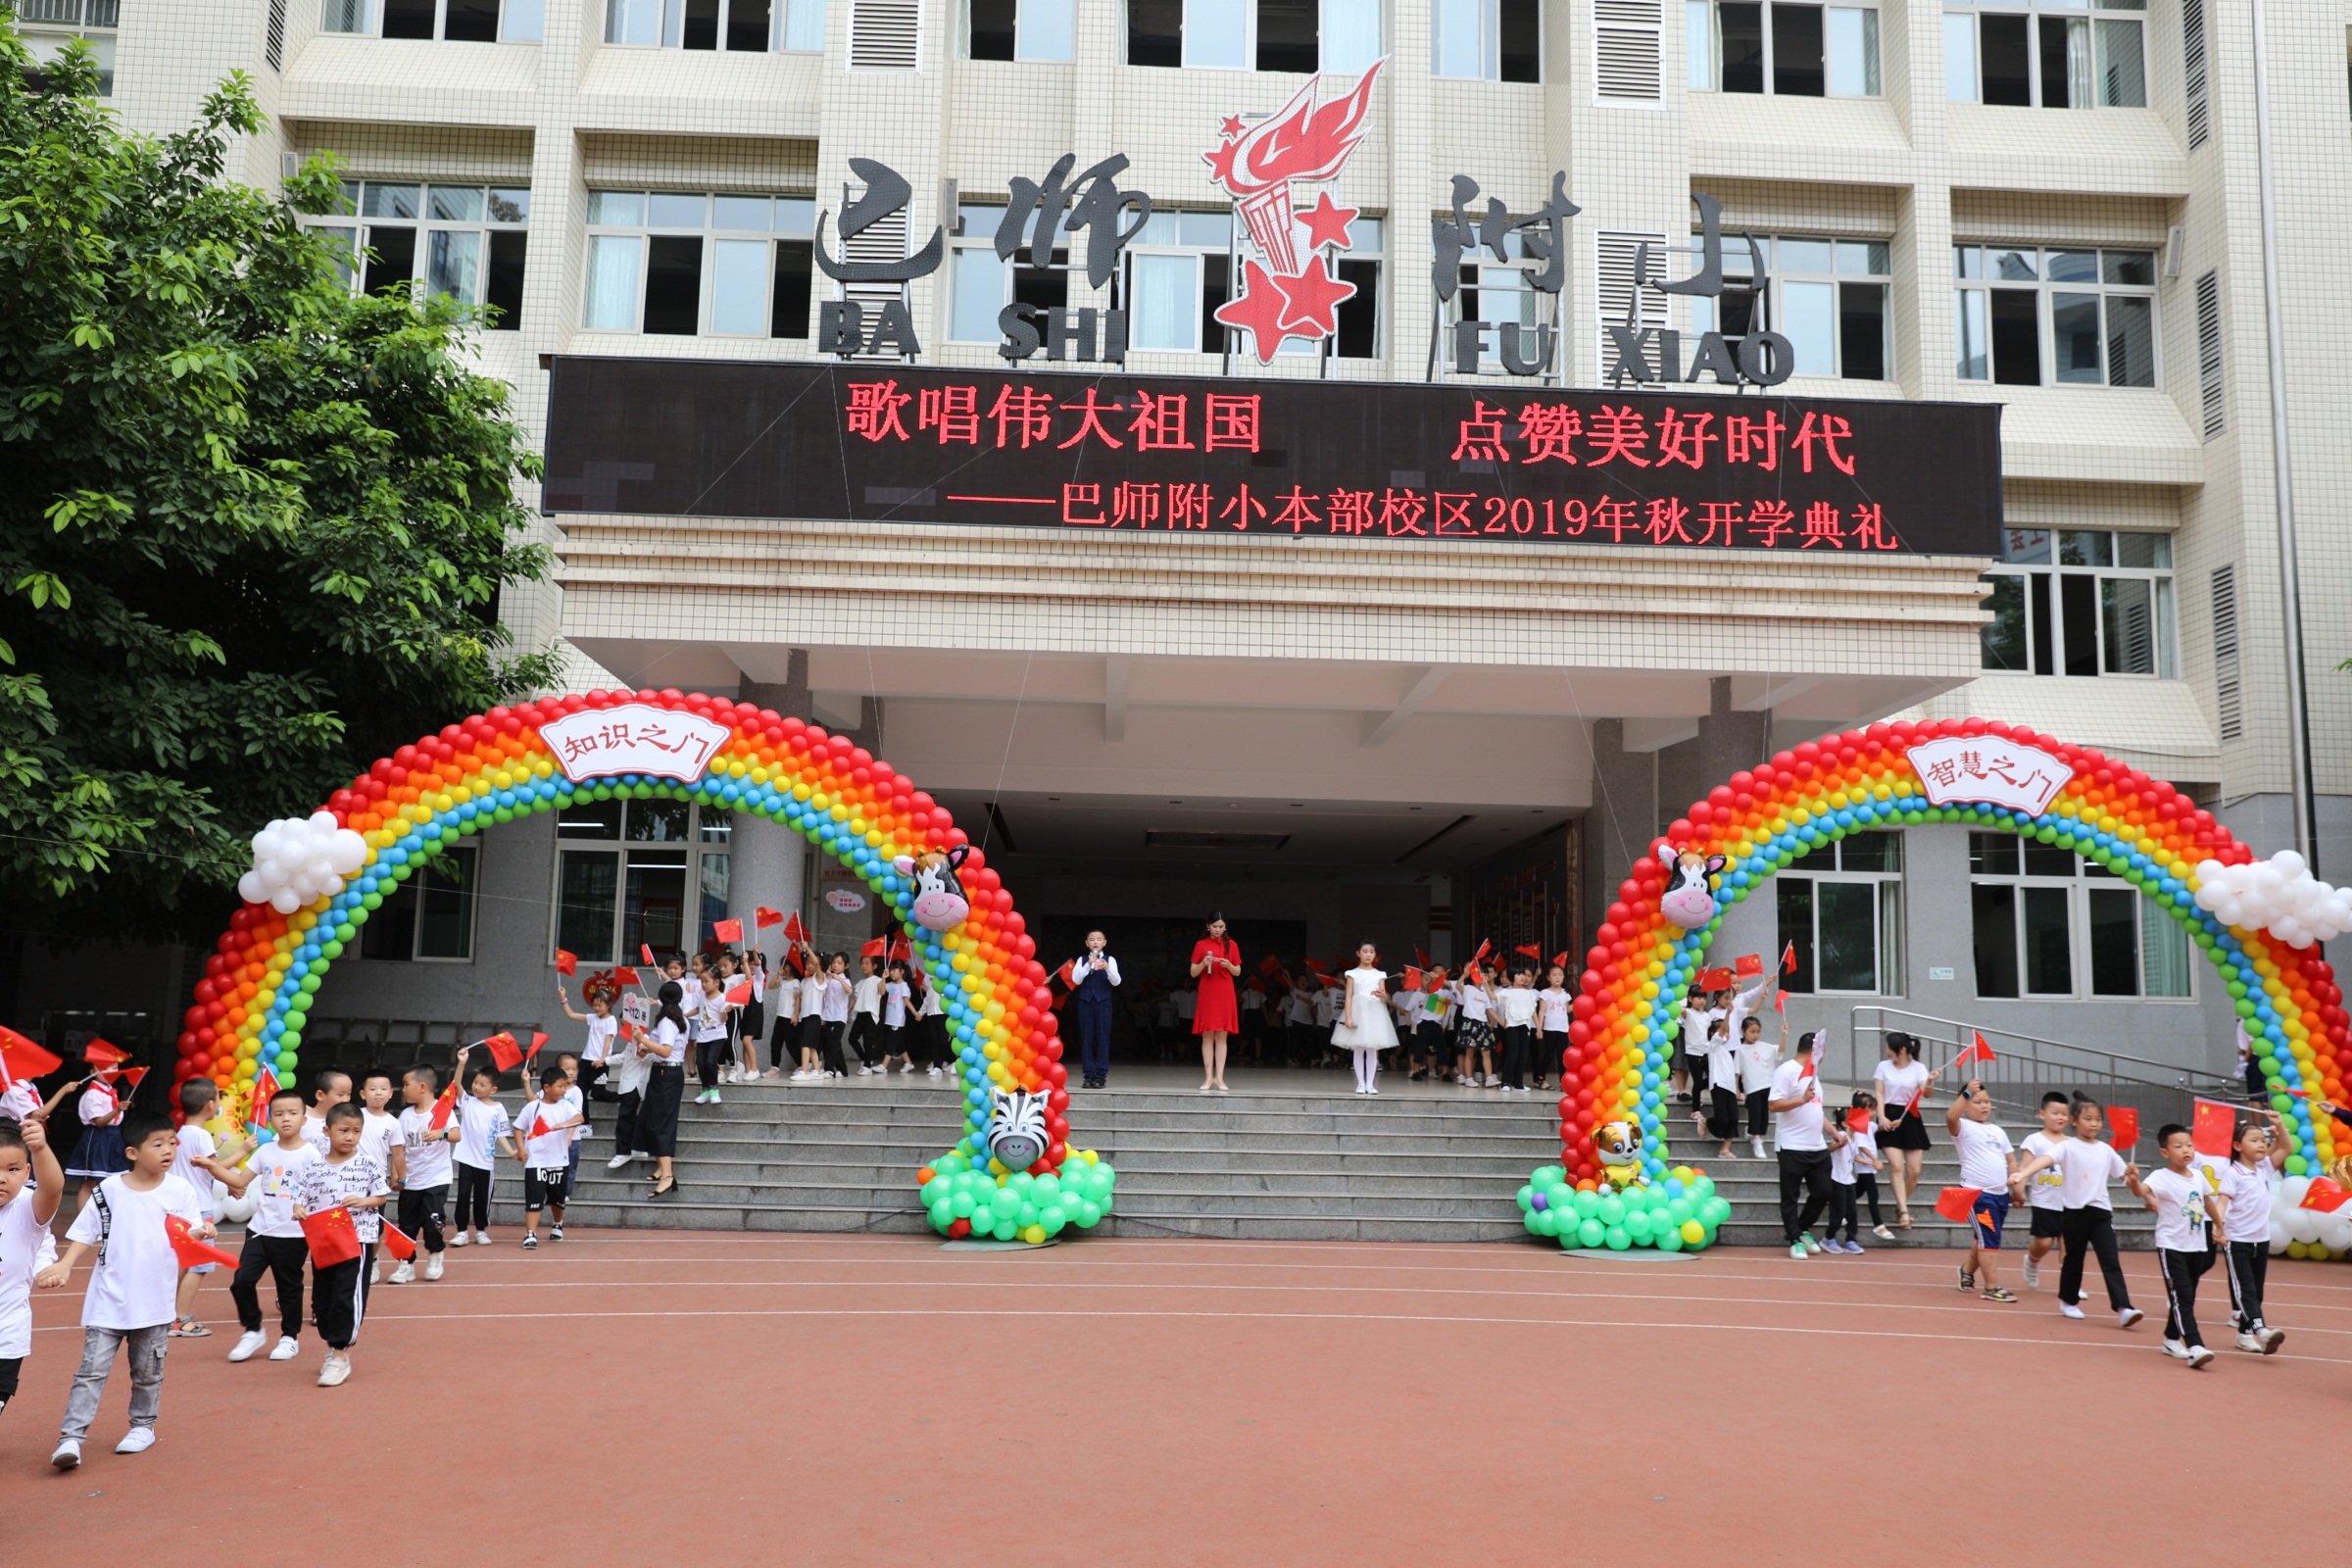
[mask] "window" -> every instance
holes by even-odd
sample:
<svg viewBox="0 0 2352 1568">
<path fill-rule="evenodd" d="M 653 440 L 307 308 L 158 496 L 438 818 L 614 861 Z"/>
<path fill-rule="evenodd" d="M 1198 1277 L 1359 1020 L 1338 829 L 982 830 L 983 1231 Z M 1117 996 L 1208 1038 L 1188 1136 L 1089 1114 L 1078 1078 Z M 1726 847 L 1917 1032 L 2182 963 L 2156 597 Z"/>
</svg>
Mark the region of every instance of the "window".
<svg viewBox="0 0 2352 1568">
<path fill-rule="evenodd" d="M 1051 251 L 1051 266 L 1040 269 L 1023 263 L 1039 217 L 1033 212 L 1015 257 L 1002 260 L 994 249 L 994 238 L 1005 213 L 1004 207 L 965 203 L 958 207 L 958 220 L 950 252 L 951 291 L 950 340 L 970 343 L 997 343 L 1004 337 L 997 320 L 1004 306 L 1017 302 L 1045 310 L 1068 306 L 1067 247 L 1057 246 Z"/>
<path fill-rule="evenodd" d="M 1902 833 L 1888 831 L 1855 833 L 1793 859 L 1774 881 L 1781 943 L 1794 949 L 1796 967 L 1783 988 L 1793 993 L 1898 995 L 1903 994 Z"/>
<path fill-rule="evenodd" d="M 1541 81 L 1542 24 L 1538 0 L 1433 0 L 1432 73 L 1439 76 L 1535 83 Z"/>
<path fill-rule="evenodd" d="M 520 325 L 530 195 L 527 187 L 457 186 L 372 180 L 344 182 L 336 213 L 305 220 L 333 239 L 348 256 L 347 276 L 366 293 L 421 282 L 426 292 L 493 309 L 492 330 L 516 330 Z"/>
<path fill-rule="evenodd" d="M 1382 54 L 1381 0 L 1126 0 L 1127 64 L 1144 67 L 1250 70 L 1302 74 L 1361 74 Z"/>
<path fill-rule="evenodd" d="M 471 961 L 472 956 L 478 847 L 453 845 L 425 861 L 420 871 L 397 885 L 362 930 L 362 958 L 401 961 Z"/>
<path fill-rule="evenodd" d="M 1129 314 L 1129 345 L 1140 350 L 1223 353 L 1227 330 L 1213 316 L 1229 299 L 1233 216 L 1228 209 L 1205 212 L 1155 211 L 1126 249 L 1123 303 Z M 1341 359 L 1376 359 L 1381 353 L 1380 286 L 1386 223 L 1379 218 L 1359 218 L 1348 225 L 1352 247 L 1336 255 L 1337 275 L 1357 289 L 1337 311 L 1337 332 L 1328 352 Z M 1316 354 L 1319 346 L 1309 340 L 1290 338 L 1281 346 L 1283 354 Z"/>
<path fill-rule="evenodd" d="M 2165 533 L 2095 530 L 2043 530 L 2013 528 L 2004 531 L 2003 563 L 1985 575 L 1992 590 L 1985 603 L 1994 619 L 1981 631 L 1983 668 L 2038 674 L 2176 676 L 2172 538 Z"/>
<path fill-rule="evenodd" d="M 966 58 L 978 60 L 1067 61 L 1074 59 L 1074 0 L 964 0 Z"/>
<path fill-rule="evenodd" d="M 1755 260 L 1744 235 L 1725 234 L 1721 245 L 1726 287 L 1719 299 L 1691 299 L 1692 332 L 1716 330 L 1734 338 L 1767 326 L 1788 338 L 1795 351 L 1795 374 L 1873 380 L 1889 379 L 1891 339 L 1886 322 L 1891 257 L 1888 241 L 1756 235 L 1770 286 L 1765 320 L 1758 321 Z"/>
<path fill-rule="evenodd" d="M 814 6 L 815 42 L 796 41 L 796 24 L 804 33 L 808 25 L 806 18 L 782 16 L 785 8 L 778 0 L 607 0 L 604 41 L 609 44 L 707 51 L 766 52 L 777 49 L 822 48 L 822 5 Z"/>
<path fill-rule="evenodd" d="M 582 326 L 597 330 L 639 331 L 651 335 L 808 338 L 812 263 L 813 199 L 699 193 L 591 191 L 588 212 L 589 268 Z"/>
<path fill-rule="evenodd" d="M 1970 833 L 1972 930 L 1978 997 L 2096 998 L 2114 997 L 2187 998 L 2190 994 L 2188 937 L 2161 906 L 2072 850 L 1997 832 Z"/>
<path fill-rule="evenodd" d="M 1446 324 L 1471 319 L 1519 326 L 1522 358 L 1536 354 L 1532 333 L 1538 326 L 1557 327 L 1556 312 L 1542 309 L 1543 293 L 1531 286 L 1530 273 L 1542 270 L 1544 263 L 1526 261 L 1522 234 L 1515 230 L 1505 236 L 1506 265 L 1494 264 L 1491 252 L 1480 250 L 1481 262 L 1460 266 L 1460 286 L 1446 312 Z M 1500 373 L 1503 368 L 1501 335 L 1498 330 L 1481 335 L 1481 371 Z"/>
<path fill-rule="evenodd" d="M 725 918 L 730 869 L 731 817 L 724 809 L 678 801 L 594 798 L 608 792 L 599 790 L 578 795 L 558 813 L 557 913 L 551 946 L 574 953 L 584 963 L 637 962 L 641 948 L 649 947 L 662 956 L 713 942 L 715 921 Z"/>
<path fill-rule="evenodd" d="M 85 43 L 92 53 L 98 75 L 97 92 L 101 98 L 113 96 L 120 0 L 20 0 L 15 7 L 22 39 L 30 57 L 26 69 L 27 83 L 36 91 L 47 91 L 46 66 L 60 57 L 76 38 Z"/>
<path fill-rule="evenodd" d="M 1686 0 L 1688 86 L 1695 90 L 1811 96 L 1880 96 L 1880 15 L 1876 7 L 1829 7 L 1781 3 L 1743 3 L 1740 0 Z"/>
<path fill-rule="evenodd" d="M 1946 98 L 2009 106 L 2088 109 L 2147 106 L 2143 26 L 2146 0 L 1988 0 L 1964 8 L 1947 2 L 1944 16 Z"/>
<path fill-rule="evenodd" d="M 539 40 L 543 35 L 545 0 L 320 0 L 320 31 L 330 33 L 369 35 L 390 38 L 483 42 Z"/>
<path fill-rule="evenodd" d="M 2027 247 L 1962 245 L 1955 248 L 1957 374 L 1961 379 L 2019 385 L 2077 384 L 2152 387 L 2157 384 L 2154 252 L 2141 250 L 2067 250 Z"/>
</svg>

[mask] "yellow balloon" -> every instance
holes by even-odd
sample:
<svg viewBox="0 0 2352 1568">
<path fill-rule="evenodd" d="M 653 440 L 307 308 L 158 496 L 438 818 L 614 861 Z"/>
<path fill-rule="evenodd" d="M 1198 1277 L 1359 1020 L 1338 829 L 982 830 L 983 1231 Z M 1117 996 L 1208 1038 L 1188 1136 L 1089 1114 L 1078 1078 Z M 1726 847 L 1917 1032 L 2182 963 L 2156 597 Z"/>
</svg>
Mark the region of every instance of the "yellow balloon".
<svg viewBox="0 0 2352 1568">
<path fill-rule="evenodd" d="M 1694 1246 L 1702 1244 L 1706 1238 L 1703 1226 L 1697 1220 L 1686 1220 L 1679 1228 L 1679 1234 L 1686 1245 Z"/>
</svg>

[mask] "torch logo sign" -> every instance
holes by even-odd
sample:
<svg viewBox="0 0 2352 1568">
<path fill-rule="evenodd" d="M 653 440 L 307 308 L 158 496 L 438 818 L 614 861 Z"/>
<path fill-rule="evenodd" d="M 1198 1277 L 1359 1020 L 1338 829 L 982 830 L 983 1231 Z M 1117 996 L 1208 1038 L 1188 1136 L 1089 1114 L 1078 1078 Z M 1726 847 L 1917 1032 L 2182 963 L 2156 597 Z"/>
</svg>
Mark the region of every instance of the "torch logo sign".
<svg viewBox="0 0 2352 1568">
<path fill-rule="evenodd" d="M 1387 58 L 1372 64 L 1351 93 L 1317 108 L 1312 77 L 1278 114 L 1246 130 L 1239 115 L 1223 119 L 1217 148 L 1203 155 L 1212 169 L 1212 181 L 1232 197 L 1244 226 L 1240 292 L 1214 314 L 1219 322 L 1250 333 L 1260 363 L 1270 363 L 1285 336 L 1316 342 L 1336 335 L 1338 307 L 1358 291 L 1335 275 L 1329 253 L 1351 248 L 1348 226 L 1360 211 L 1336 205 L 1327 190 L 1303 214 L 1294 210 L 1290 182 L 1327 180 L 1337 175 L 1365 134 L 1371 89 Z"/>
</svg>

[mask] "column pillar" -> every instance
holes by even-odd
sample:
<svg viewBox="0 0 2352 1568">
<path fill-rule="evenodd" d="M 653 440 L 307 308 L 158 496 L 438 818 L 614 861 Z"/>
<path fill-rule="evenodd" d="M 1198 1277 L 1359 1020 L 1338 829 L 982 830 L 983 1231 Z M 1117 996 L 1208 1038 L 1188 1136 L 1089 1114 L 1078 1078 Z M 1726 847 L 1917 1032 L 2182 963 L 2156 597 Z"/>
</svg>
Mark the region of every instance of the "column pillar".
<svg viewBox="0 0 2352 1568">
<path fill-rule="evenodd" d="M 1586 818 L 1587 916 L 1595 926 L 1615 896 L 1615 890 L 1629 875 L 1634 861 L 1646 854 L 1655 826 L 1655 754 L 1625 749 L 1623 719 L 1603 718 L 1592 721 L 1592 746 L 1594 799 Z"/>
<path fill-rule="evenodd" d="M 1702 795 L 1728 780 L 1733 773 L 1757 766 L 1771 757 L 1772 710 L 1741 711 L 1733 708 L 1733 679 L 1728 675 L 1711 679 L 1709 713 L 1700 719 L 1698 741 Z M 1677 802 L 1677 809 L 1689 803 Z"/>
<path fill-rule="evenodd" d="M 807 909 L 806 861 L 808 847 L 798 834 L 780 823 L 747 813 L 737 813 L 732 826 L 728 915 L 743 922 L 747 940 L 757 940 L 768 956 L 771 971 L 781 967 L 781 931 L 775 927 L 760 939 L 755 922 L 755 909 L 763 906 L 790 913 L 799 912 L 812 930 L 814 923 Z M 808 718 L 810 712 L 807 651 L 791 651 L 786 681 L 780 684 L 741 681 L 737 701 L 750 702 L 787 717 Z"/>
</svg>

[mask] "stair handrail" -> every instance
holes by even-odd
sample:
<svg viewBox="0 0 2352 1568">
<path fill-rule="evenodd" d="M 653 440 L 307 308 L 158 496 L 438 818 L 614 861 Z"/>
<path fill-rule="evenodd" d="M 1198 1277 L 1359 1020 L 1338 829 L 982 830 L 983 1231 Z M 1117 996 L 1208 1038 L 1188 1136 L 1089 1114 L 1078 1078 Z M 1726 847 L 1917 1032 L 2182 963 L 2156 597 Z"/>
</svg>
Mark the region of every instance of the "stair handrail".
<svg viewBox="0 0 2352 1568">
<path fill-rule="evenodd" d="M 2050 1088 L 2086 1087 L 2154 1089 L 2194 1096 L 2201 1083 L 2226 1088 L 2230 1079 L 2106 1048 L 2056 1040 L 1973 1020 L 1946 1018 L 1881 1004 L 1862 1004 L 1852 1007 L 1844 1058 L 1851 1083 L 1867 1084 L 1884 1050 L 1884 1036 L 1894 1027 L 1918 1037 L 1926 1048 L 1921 1056 L 1931 1067 L 1947 1064 L 1980 1033 L 1994 1050 L 1996 1059 L 1981 1073 L 1996 1100 L 2011 1100 L 2020 1089 L 2035 1093 Z M 1832 1042 L 1826 1066 L 1837 1063 L 1839 1043 Z"/>
</svg>

